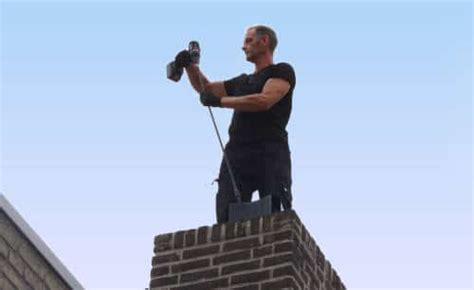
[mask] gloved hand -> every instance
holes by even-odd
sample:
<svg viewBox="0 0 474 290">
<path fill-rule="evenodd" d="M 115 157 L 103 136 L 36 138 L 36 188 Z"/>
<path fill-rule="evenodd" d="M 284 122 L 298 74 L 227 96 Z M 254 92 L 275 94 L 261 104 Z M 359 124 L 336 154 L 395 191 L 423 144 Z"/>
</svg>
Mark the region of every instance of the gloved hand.
<svg viewBox="0 0 474 290">
<path fill-rule="evenodd" d="M 202 92 L 200 95 L 200 100 L 203 106 L 221 107 L 222 106 L 221 102 L 221 98 L 220 98 L 216 96 L 211 93 L 206 92 Z"/>
<path fill-rule="evenodd" d="M 176 67 L 181 68 L 185 68 L 191 64 L 192 62 L 192 60 L 190 52 L 187 50 L 183 50 L 177 54 L 175 58 L 175 63 Z"/>
<path fill-rule="evenodd" d="M 192 41 L 189 43 L 188 50 L 190 52 L 191 58 L 191 62 L 194 64 L 198 65 L 200 60 L 200 50 L 199 43 L 196 41 Z"/>
</svg>

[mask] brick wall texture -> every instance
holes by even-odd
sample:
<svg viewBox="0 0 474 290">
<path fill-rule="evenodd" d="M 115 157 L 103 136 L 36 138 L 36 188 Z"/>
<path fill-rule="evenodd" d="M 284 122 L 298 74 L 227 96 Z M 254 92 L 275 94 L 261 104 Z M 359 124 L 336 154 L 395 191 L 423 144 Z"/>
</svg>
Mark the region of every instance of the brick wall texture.
<svg viewBox="0 0 474 290">
<path fill-rule="evenodd" d="M 51 290 L 56 290 L 71 289 L 62 279 L 37 250 L 33 245 L 17 228 L 4 212 L 0 209 L 0 290 L 26 290 L 30 289 Z"/>
<path fill-rule="evenodd" d="M 152 262 L 150 288 L 154 290 L 159 289 L 235 289 L 262 290 L 273 289 L 346 290 L 338 275 L 308 232 L 294 211 L 288 211 L 252 220 L 233 223 L 221 224 L 184 231 L 159 235 L 154 238 L 154 255 Z"/>
</svg>

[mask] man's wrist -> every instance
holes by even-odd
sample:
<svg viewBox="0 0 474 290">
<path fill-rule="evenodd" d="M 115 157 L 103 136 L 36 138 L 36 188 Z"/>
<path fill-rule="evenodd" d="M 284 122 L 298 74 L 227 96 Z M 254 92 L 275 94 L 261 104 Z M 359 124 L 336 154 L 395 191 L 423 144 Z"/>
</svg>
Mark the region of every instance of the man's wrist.
<svg viewBox="0 0 474 290">
<path fill-rule="evenodd" d="M 211 93 L 207 92 L 202 92 L 200 95 L 200 100 L 203 106 L 221 107 L 222 106 L 221 102 L 221 98 Z"/>
</svg>

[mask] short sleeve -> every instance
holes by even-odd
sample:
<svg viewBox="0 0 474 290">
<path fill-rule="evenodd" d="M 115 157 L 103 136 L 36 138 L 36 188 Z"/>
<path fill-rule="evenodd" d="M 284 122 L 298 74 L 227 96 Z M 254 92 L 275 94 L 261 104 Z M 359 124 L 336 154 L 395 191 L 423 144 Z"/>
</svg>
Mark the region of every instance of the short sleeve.
<svg viewBox="0 0 474 290">
<path fill-rule="evenodd" d="M 234 96 L 238 94 L 238 88 L 246 76 L 246 74 L 242 74 L 238 76 L 228 80 L 224 81 L 224 85 L 226 92 L 227 95 L 230 96 Z"/>
<path fill-rule="evenodd" d="M 280 78 L 285 80 L 288 81 L 291 87 L 294 88 L 295 86 L 296 81 L 294 69 L 293 70 L 292 66 L 286 63 L 280 63 L 273 67 L 271 72 L 270 73 L 270 78 Z"/>
</svg>

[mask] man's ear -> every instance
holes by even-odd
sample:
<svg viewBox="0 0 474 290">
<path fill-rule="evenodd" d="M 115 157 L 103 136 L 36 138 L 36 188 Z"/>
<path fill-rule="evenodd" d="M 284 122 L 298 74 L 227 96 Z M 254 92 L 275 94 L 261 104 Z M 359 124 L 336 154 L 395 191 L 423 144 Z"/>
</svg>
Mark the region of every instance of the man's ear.
<svg viewBox="0 0 474 290">
<path fill-rule="evenodd" d="M 269 44 L 269 36 L 267 35 L 263 35 L 261 38 L 262 43 L 268 46 Z"/>
</svg>

